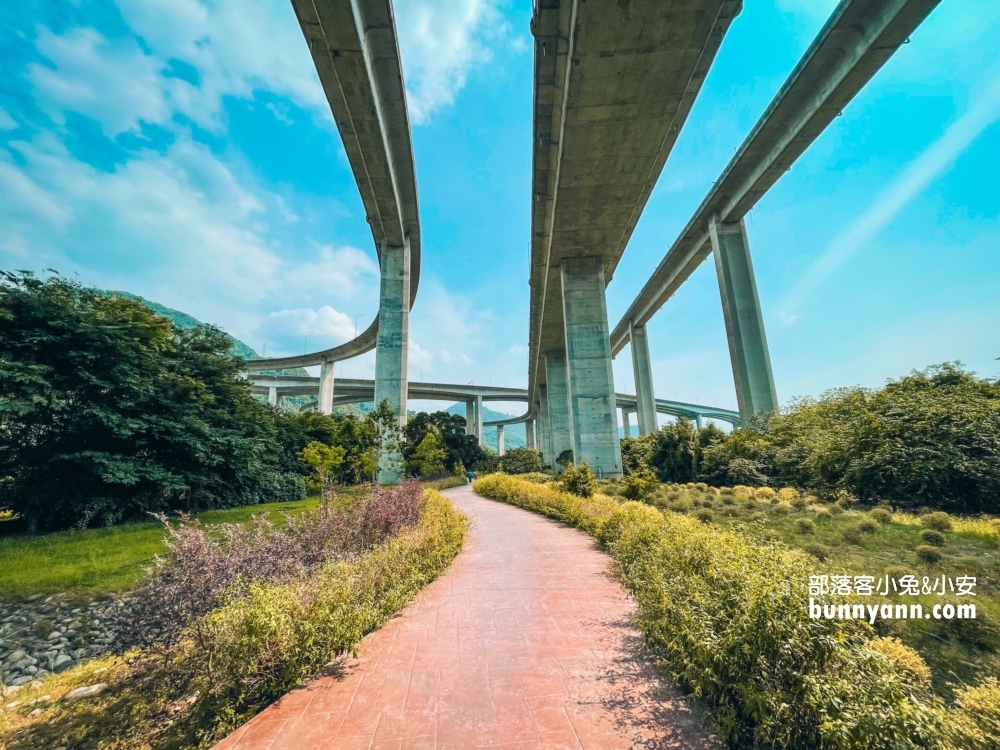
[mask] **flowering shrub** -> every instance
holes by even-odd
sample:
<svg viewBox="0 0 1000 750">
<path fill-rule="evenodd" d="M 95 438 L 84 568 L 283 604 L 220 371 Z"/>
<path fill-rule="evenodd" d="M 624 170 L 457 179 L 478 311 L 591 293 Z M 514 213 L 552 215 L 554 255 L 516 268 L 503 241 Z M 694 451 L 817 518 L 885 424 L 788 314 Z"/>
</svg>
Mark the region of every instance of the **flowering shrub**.
<svg viewBox="0 0 1000 750">
<path fill-rule="evenodd" d="M 118 625 L 122 648 L 136 645 L 162 652 L 169 650 L 184 636 L 186 627 L 216 608 L 224 592 L 230 597 L 244 595 L 257 583 L 282 583 L 313 572 L 330 560 L 361 555 L 416 522 L 425 502 L 423 489 L 415 479 L 392 488 L 374 487 L 358 496 L 346 510 L 338 510 L 328 501 L 315 511 L 285 517 L 285 528 L 278 528 L 263 516 L 256 516 L 250 524 L 223 524 L 208 531 L 184 516 L 176 526 L 161 517 L 168 529 L 167 554 L 157 558 L 156 565 L 145 583 L 134 594 L 128 607 L 123 608 Z"/>
</svg>

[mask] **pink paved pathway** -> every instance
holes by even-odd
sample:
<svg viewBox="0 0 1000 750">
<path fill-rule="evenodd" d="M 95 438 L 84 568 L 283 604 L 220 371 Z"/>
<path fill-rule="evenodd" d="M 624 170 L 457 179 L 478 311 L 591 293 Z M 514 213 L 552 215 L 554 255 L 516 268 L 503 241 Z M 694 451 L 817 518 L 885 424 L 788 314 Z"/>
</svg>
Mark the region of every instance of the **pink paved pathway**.
<svg viewBox="0 0 1000 750">
<path fill-rule="evenodd" d="M 217 746 L 217 750 L 302 750 L 502 747 L 507 748 L 722 748 L 702 727 L 702 721 L 682 695 L 658 674 L 629 620 L 632 605 L 608 569 L 610 559 L 596 549 L 590 537 L 526 511 L 477 497 L 466 486 L 445 494 L 475 521 L 463 550 L 446 573 L 428 587 L 402 613 L 363 641 L 358 658 L 341 660 L 331 665 L 330 674 L 286 695 Z"/>
</svg>

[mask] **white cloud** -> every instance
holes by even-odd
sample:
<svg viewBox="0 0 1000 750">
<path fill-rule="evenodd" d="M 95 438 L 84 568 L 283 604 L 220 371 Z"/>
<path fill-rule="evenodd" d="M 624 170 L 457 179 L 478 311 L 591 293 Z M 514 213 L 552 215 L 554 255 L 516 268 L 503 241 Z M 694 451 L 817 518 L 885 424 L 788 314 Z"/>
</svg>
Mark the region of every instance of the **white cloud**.
<svg viewBox="0 0 1000 750">
<path fill-rule="evenodd" d="M 277 343 L 283 350 L 290 351 L 300 344 L 304 350 L 313 351 L 338 345 L 354 338 L 355 332 L 354 318 L 327 305 L 316 310 L 310 309 L 285 309 L 269 314 L 260 324 L 255 338 Z"/>
<path fill-rule="evenodd" d="M 464 86 L 469 73 L 475 66 L 489 63 L 493 57 L 492 44 L 510 42 L 516 51 L 522 51 L 526 45 L 518 38 L 511 38 L 511 31 L 498 6 L 497 0 L 401 0 L 394 7 L 407 88 L 409 109 L 414 124 L 427 123 L 434 112 L 453 103 L 457 94 Z"/>
<path fill-rule="evenodd" d="M 0 107 L 0 130 L 4 131 L 17 129 L 19 126 L 18 122 L 4 109 Z"/>
<path fill-rule="evenodd" d="M 253 333 L 259 319 L 256 309 L 298 309 L 302 302 L 359 303 L 362 309 L 375 308 L 365 300 L 376 292 L 377 263 L 356 248 L 312 244 L 292 254 L 270 238 L 272 223 L 287 220 L 287 211 L 278 197 L 256 187 L 246 188 L 228 167 L 203 146 L 187 140 L 178 140 L 164 156 L 147 150 L 109 173 L 75 160 L 58 139 L 48 133 L 31 142 L 12 143 L 24 164 L 16 165 L 8 152 L 0 149 L 0 191 L 10 199 L 0 202 L 0 224 L 5 227 L 0 245 L 0 266 L 24 258 L 29 250 L 32 268 L 53 267 L 64 273 L 79 272 L 87 284 L 130 290 L 223 326 L 240 337 Z M 353 335 L 354 323 L 332 309 L 318 312 L 314 325 L 339 342 Z"/>
<path fill-rule="evenodd" d="M 258 89 L 289 97 L 302 106 L 314 109 L 322 120 L 330 121 L 329 110 L 292 9 L 283 3 L 222 0 L 210 4 L 194 0 L 118 0 L 122 15 L 135 35 L 109 40 L 91 28 L 73 28 L 60 35 L 41 27 L 35 45 L 48 63 L 28 66 L 28 79 L 34 84 L 40 105 L 59 123 L 65 110 L 72 110 L 99 120 L 108 135 L 137 130 L 141 122 L 168 126 L 175 114 L 185 115 L 208 130 L 223 132 L 222 101 L 225 96 L 249 98 Z M 176 59 L 193 67 L 197 74 L 196 84 L 165 73 Z M 287 115 L 274 109 L 275 116 L 287 122 Z M 147 47 L 140 48 L 139 37 Z"/>
<path fill-rule="evenodd" d="M 794 323 L 794 313 L 827 278 L 859 252 L 917 196 L 935 179 L 952 166 L 955 161 L 987 127 L 1000 120 L 1000 73 L 998 73 L 962 116 L 952 124 L 940 138 L 929 146 L 888 186 L 859 218 L 832 241 L 830 245 L 799 279 L 786 297 L 781 307 L 783 319 Z"/>
</svg>

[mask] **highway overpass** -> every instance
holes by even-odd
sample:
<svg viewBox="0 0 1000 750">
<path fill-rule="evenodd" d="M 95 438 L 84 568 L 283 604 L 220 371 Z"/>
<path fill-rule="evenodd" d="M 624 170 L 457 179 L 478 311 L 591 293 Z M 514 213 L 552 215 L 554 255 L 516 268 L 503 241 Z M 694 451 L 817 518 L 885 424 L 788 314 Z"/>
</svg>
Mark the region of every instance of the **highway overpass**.
<svg viewBox="0 0 1000 750">
<path fill-rule="evenodd" d="M 729 28 L 742 9 L 742 0 L 632 0 L 614 3 L 579 0 L 536 0 L 532 24 L 534 55 L 528 389 L 506 389 L 502 400 L 527 402 L 525 414 L 497 425 L 523 421 L 549 464 L 566 448 L 606 477 L 621 474 L 617 408 L 637 413 L 639 434 L 655 431 L 657 413 L 746 424 L 756 415 L 777 411 L 778 404 L 744 217 L 930 14 L 941 0 L 842 0 L 621 320 L 611 329 L 604 294 Z M 269 380 L 254 374 L 254 389 L 276 401 L 284 394 L 318 393 L 318 407 L 328 414 L 335 404 L 386 399 L 405 421 L 407 397 L 466 401 L 471 432 L 482 436 L 481 402 L 492 398 L 493 388 L 407 383 L 408 313 L 418 289 L 420 249 L 416 186 L 401 69 L 390 0 L 292 0 L 361 192 L 382 270 L 379 316 L 363 334 L 339 347 L 300 356 L 248 362 L 248 372 L 320 365 L 319 379 Z M 655 399 L 645 325 L 709 254 L 714 255 L 740 413 Z M 376 348 L 375 382 L 334 380 L 334 364 Z M 613 383 L 612 358 L 630 343 L 637 396 L 618 395 Z M 381 468 L 385 481 L 398 474 L 398 464 Z"/>
</svg>

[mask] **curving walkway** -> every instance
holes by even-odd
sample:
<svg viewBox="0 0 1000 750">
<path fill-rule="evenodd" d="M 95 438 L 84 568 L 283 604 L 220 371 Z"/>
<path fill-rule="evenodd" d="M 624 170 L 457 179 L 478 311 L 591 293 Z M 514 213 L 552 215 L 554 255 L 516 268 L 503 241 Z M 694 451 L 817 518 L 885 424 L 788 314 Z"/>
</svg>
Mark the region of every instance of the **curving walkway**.
<svg viewBox="0 0 1000 750">
<path fill-rule="evenodd" d="M 331 665 L 330 673 L 283 697 L 221 743 L 217 750 L 330 750 L 426 748 L 585 748 L 722 748 L 709 734 L 687 700 L 658 673 L 629 619 L 633 606 L 609 570 L 609 559 L 596 548 L 591 537 L 523 510 L 475 496 L 467 486 L 445 493 L 475 521 L 463 550 L 449 569 L 398 616 L 362 641 L 358 659 L 340 660 Z"/>
</svg>

